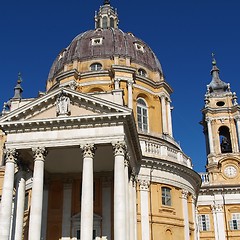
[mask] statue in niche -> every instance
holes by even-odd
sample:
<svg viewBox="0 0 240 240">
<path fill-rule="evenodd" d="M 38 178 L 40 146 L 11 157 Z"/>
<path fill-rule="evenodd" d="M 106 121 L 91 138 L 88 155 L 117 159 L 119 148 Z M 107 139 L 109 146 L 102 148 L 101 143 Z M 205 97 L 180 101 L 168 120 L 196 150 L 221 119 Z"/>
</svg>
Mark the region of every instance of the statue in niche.
<svg viewBox="0 0 240 240">
<path fill-rule="evenodd" d="M 70 98 L 67 96 L 62 92 L 61 92 L 58 97 L 57 100 L 56 104 L 57 116 L 65 116 L 70 115 Z"/>
<path fill-rule="evenodd" d="M 221 143 L 221 149 L 222 153 L 232 152 L 231 151 L 231 147 L 229 139 L 227 137 L 223 136 Z"/>
</svg>

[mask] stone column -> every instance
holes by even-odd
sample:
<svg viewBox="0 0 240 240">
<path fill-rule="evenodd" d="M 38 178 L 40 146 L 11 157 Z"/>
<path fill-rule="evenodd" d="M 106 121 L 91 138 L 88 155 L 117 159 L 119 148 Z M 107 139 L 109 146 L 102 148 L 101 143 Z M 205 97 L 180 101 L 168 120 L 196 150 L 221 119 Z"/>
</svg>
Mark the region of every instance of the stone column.
<svg viewBox="0 0 240 240">
<path fill-rule="evenodd" d="M 167 105 L 168 119 L 168 132 L 171 137 L 173 136 L 172 127 L 172 121 L 171 112 L 171 108 L 170 104 L 171 102 L 169 98 L 167 101 Z"/>
<path fill-rule="evenodd" d="M 115 159 L 114 164 L 114 240 L 119 240 L 126 239 L 126 204 L 125 177 L 124 166 L 125 154 L 126 148 L 125 143 L 119 142 L 115 143 L 117 144 L 113 144 L 114 154 Z"/>
<path fill-rule="evenodd" d="M 133 88 L 133 81 L 130 81 L 129 79 L 128 84 L 128 107 L 132 109 L 133 107 L 133 92 L 132 94 Z"/>
<path fill-rule="evenodd" d="M 2 196 L 0 214 L 0 239 L 3 240 L 8 240 L 9 238 L 10 232 L 11 218 L 12 208 L 13 192 L 14 182 L 15 164 L 17 153 L 15 149 L 7 149 L 6 152 L 6 162 L 4 179 L 2 191 Z"/>
<path fill-rule="evenodd" d="M 83 158 L 83 162 L 82 183 L 82 188 L 81 209 L 81 225 L 80 229 L 81 233 L 81 240 L 92 240 L 93 238 L 93 161 L 95 149 L 93 144 L 87 144 L 83 146 L 82 145 Z"/>
<path fill-rule="evenodd" d="M 129 212 L 130 218 L 129 216 L 130 222 L 129 224 L 130 228 L 130 240 L 136 240 L 137 234 L 137 220 L 136 203 L 136 183 L 135 176 L 132 172 L 130 179 L 129 186 Z"/>
<path fill-rule="evenodd" d="M 31 198 L 30 220 L 29 225 L 29 240 L 40 240 L 41 236 L 42 213 L 43 200 L 43 196 L 44 174 L 44 163 L 46 155 L 46 149 L 43 147 L 37 147 L 39 148 L 34 148 L 32 149 L 34 157 L 34 163 L 33 182 Z"/>
<path fill-rule="evenodd" d="M 108 239 L 112 239 L 111 234 L 111 208 L 112 210 L 111 201 L 111 187 L 112 179 L 109 177 L 107 177 L 103 179 L 102 184 L 102 236 L 108 237 L 106 238 Z"/>
<path fill-rule="evenodd" d="M 211 120 L 210 118 L 206 118 L 208 130 L 208 137 L 209 143 L 210 153 L 213 154 L 214 152 L 213 138 L 212 131 Z"/>
<path fill-rule="evenodd" d="M 167 121 L 166 106 L 166 102 L 165 95 L 161 95 L 160 97 L 161 99 L 161 103 L 162 119 L 162 128 L 163 134 L 167 134 L 168 133 L 167 126 Z"/>
<path fill-rule="evenodd" d="M 223 205 L 221 204 L 216 204 L 212 206 L 212 210 L 213 214 L 214 222 L 215 240 L 224 240 L 226 239 L 225 226 L 224 214 Z"/>
<path fill-rule="evenodd" d="M 238 150 L 240 147 L 240 116 L 238 116 L 235 118 L 237 130 L 238 142 Z"/>
<path fill-rule="evenodd" d="M 140 180 L 139 182 L 140 186 L 140 192 L 141 210 L 141 220 L 142 240 L 150 240 L 150 234 L 149 217 L 149 198 L 148 194 L 149 190 L 149 185 L 150 185 L 149 181 L 144 180 Z"/>
<path fill-rule="evenodd" d="M 72 181 L 70 180 L 66 180 L 68 181 L 64 182 L 63 191 L 63 207 L 62 226 L 62 240 L 70 240 L 71 238 L 71 219 L 72 195 Z"/>
<path fill-rule="evenodd" d="M 129 169 L 129 159 L 125 159 L 125 170 L 124 168 L 125 174 L 125 194 L 126 210 L 126 238 L 124 239 L 129 240 L 130 232 L 130 228 L 129 223 L 130 225 L 130 221 L 129 216 L 130 218 L 129 209 L 130 209 L 129 206 L 130 202 L 129 195 L 129 171 L 128 173 Z"/>
<path fill-rule="evenodd" d="M 182 190 L 182 201 L 183 211 L 184 225 L 185 239 L 189 239 L 190 234 L 189 229 L 189 222 L 188 207 L 188 191 L 184 190 Z"/>
<path fill-rule="evenodd" d="M 14 236 L 14 240 L 22 240 L 23 232 L 24 211 L 25 201 L 25 196 L 26 182 L 26 178 L 25 180 L 26 175 L 24 171 L 22 170 L 20 170 L 18 174 L 19 174 L 17 182 L 16 192 L 15 199 L 16 199 L 15 204 L 15 216 L 13 220 L 15 221 L 15 229 L 13 229 Z"/>
</svg>

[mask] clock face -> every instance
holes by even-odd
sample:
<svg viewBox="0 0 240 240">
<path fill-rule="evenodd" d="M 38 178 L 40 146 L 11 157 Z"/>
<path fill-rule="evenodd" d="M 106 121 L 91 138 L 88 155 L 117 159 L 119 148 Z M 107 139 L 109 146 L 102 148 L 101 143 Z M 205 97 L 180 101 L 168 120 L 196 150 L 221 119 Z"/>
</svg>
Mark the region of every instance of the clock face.
<svg viewBox="0 0 240 240">
<path fill-rule="evenodd" d="M 224 169 L 224 173 L 227 177 L 234 178 L 237 174 L 237 170 L 235 166 L 230 165 L 228 166 Z"/>
</svg>

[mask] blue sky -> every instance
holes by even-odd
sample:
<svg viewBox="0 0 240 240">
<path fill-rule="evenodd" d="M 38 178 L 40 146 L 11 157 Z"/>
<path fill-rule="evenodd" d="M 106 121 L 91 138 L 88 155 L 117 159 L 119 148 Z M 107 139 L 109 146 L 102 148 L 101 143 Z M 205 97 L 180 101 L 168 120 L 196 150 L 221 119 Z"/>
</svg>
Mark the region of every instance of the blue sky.
<svg viewBox="0 0 240 240">
<path fill-rule="evenodd" d="M 216 52 L 217 64 L 221 71 L 219 76 L 226 82 L 230 82 L 232 91 L 236 92 L 240 96 L 239 80 L 240 32 L 240 0 L 181 0 L 170 0 L 166 1 L 154 0 L 150 1 L 136 0 L 112 0 L 111 4 L 118 9 L 120 22 L 119 27 L 124 31 L 133 33 L 150 45 L 158 57 L 162 65 L 166 80 L 175 91 L 172 95 L 173 115 L 173 129 L 175 138 L 187 155 L 191 157 L 196 171 L 205 171 L 206 158 L 205 147 L 205 140 L 199 122 L 202 116 L 201 112 L 206 86 L 211 80 L 210 72 L 211 68 L 211 53 Z M 13 96 L 13 90 L 16 83 L 18 72 L 22 72 L 23 81 L 22 85 L 24 89 L 23 98 L 36 97 L 39 90 L 44 91 L 48 72 L 54 59 L 61 50 L 67 46 L 76 35 L 86 30 L 94 28 L 94 11 L 98 10 L 103 1 L 89 0 L 85 1 L 77 0 L 60 1 L 54 0 L 45 0 L 37 1 L 21 0 L 2 1 L 0 11 L 0 44 L 1 48 L 0 61 L 0 77 L 1 81 L 0 94 L 0 106 L 6 101 Z"/>
</svg>

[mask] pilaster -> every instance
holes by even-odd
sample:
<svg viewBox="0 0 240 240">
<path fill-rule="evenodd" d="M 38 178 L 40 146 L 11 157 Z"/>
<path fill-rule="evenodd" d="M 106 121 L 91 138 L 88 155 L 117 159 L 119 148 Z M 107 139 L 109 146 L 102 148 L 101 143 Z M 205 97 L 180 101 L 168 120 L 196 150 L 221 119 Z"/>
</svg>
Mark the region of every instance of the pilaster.
<svg viewBox="0 0 240 240">
<path fill-rule="evenodd" d="M 142 239 L 146 240 L 150 240 L 150 234 L 149 217 L 149 197 L 148 195 L 150 183 L 148 180 L 139 180 L 140 193 L 141 205 L 141 223 Z"/>
</svg>

